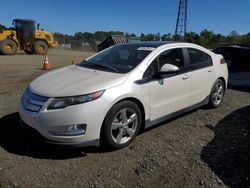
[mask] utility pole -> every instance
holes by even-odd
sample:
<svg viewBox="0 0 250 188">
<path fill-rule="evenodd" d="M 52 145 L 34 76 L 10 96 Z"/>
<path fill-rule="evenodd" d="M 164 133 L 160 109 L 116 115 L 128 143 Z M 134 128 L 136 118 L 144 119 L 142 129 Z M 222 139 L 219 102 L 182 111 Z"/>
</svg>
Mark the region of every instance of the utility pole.
<svg viewBox="0 0 250 188">
<path fill-rule="evenodd" d="M 176 25 L 175 34 L 175 40 L 185 41 L 186 30 L 187 18 L 187 1 L 189 0 L 179 0 L 179 3 L 178 12 Z"/>
</svg>

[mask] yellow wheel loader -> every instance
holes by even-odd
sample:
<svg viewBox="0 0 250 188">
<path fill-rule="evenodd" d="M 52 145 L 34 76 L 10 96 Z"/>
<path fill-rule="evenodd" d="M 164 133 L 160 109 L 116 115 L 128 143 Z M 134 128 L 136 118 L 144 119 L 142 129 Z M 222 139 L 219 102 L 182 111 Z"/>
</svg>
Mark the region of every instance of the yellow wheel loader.
<svg viewBox="0 0 250 188">
<path fill-rule="evenodd" d="M 43 55 L 47 53 L 49 47 L 53 47 L 57 46 L 57 42 L 55 41 L 52 33 L 42 30 L 39 29 L 39 23 L 36 30 L 35 25 L 35 21 L 33 20 L 21 19 L 14 19 L 13 22 L 14 29 L 12 30 L 6 30 L 0 31 L 0 53 L 4 55 L 14 55 L 19 47 L 21 49 L 19 50 L 23 50 L 28 54 L 38 54 Z"/>
</svg>

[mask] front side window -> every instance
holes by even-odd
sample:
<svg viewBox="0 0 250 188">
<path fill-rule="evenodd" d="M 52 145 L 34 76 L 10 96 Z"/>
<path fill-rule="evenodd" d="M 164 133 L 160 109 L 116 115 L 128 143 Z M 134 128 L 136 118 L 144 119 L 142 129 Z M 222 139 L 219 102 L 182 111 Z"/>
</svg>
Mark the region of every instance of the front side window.
<svg viewBox="0 0 250 188">
<path fill-rule="evenodd" d="M 176 66 L 181 70 L 184 66 L 184 59 L 182 51 L 182 49 L 180 48 L 176 49 L 167 50 L 161 53 L 149 66 L 144 74 L 144 77 L 152 76 L 156 73 L 160 71 L 161 67 L 165 64 L 171 64 Z"/>
<path fill-rule="evenodd" d="M 178 48 L 180 49 L 174 49 L 168 50 L 164 52 L 161 55 L 160 53 L 159 60 L 159 65 L 160 69 L 164 64 L 171 64 L 177 66 L 178 68 L 182 68 L 184 65 L 184 60 L 183 56 L 182 49 Z"/>
<path fill-rule="evenodd" d="M 106 71 L 122 73 L 126 73 L 132 70 L 138 65 L 151 53 L 151 51 L 146 49 L 141 48 L 141 46 L 137 44 L 126 44 L 122 45 L 117 45 L 110 48 L 106 50 L 102 51 L 94 56 L 76 65 L 83 67 L 95 69 L 98 69 Z"/>
</svg>

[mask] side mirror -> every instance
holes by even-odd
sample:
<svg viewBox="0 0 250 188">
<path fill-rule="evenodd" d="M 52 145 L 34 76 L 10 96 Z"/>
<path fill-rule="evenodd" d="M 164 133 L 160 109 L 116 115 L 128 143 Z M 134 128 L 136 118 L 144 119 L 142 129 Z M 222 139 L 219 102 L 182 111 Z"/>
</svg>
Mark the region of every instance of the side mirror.
<svg viewBox="0 0 250 188">
<path fill-rule="evenodd" d="M 162 74 L 175 73 L 179 72 L 179 68 L 177 66 L 170 64 L 164 64 L 161 68 L 159 73 Z"/>
</svg>

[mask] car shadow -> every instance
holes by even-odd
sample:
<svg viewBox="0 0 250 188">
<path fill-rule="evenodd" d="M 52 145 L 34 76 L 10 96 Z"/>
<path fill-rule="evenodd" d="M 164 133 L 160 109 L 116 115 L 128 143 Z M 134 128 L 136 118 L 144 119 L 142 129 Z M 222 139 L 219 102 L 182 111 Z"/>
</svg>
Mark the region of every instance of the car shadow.
<svg viewBox="0 0 250 188">
<path fill-rule="evenodd" d="M 207 127 L 214 132 L 214 136 L 213 140 L 206 145 L 202 150 L 201 157 L 202 161 L 206 163 L 211 169 L 224 183 L 226 185 L 230 187 L 250 187 L 250 105 L 234 111 L 225 117 L 214 127 L 208 125 Z"/>
<path fill-rule="evenodd" d="M 249 92 L 250 94 L 250 86 L 242 86 L 230 85 L 229 83 L 228 88 L 229 89 L 236 90 L 244 92 Z"/>
<path fill-rule="evenodd" d="M 110 152 L 107 149 L 98 147 L 75 148 L 70 148 L 60 147 L 53 145 L 38 143 L 33 140 L 25 135 L 22 130 L 20 126 L 19 120 L 19 116 L 18 112 L 16 112 L 5 116 L 0 119 L 0 146 L 8 152 L 19 155 L 42 159 L 67 159 L 87 156 L 88 153 L 97 153 Z"/>
<path fill-rule="evenodd" d="M 200 109 L 212 109 L 207 105 L 205 105 L 198 108 L 194 109 L 193 109 L 189 111 L 183 113 L 179 115 L 175 116 L 171 118 L 155 124 L 151 126 L 148 128 L 144 128 L 144 126 L 142 126 L 140 131 L 139 134 L 143 134 L 155 129 L 156 129 L 162 126 L 168 126 L 168 124 L 182 117 L 184 117 L 188 115 L 198 111 Z"/>
</svg>

